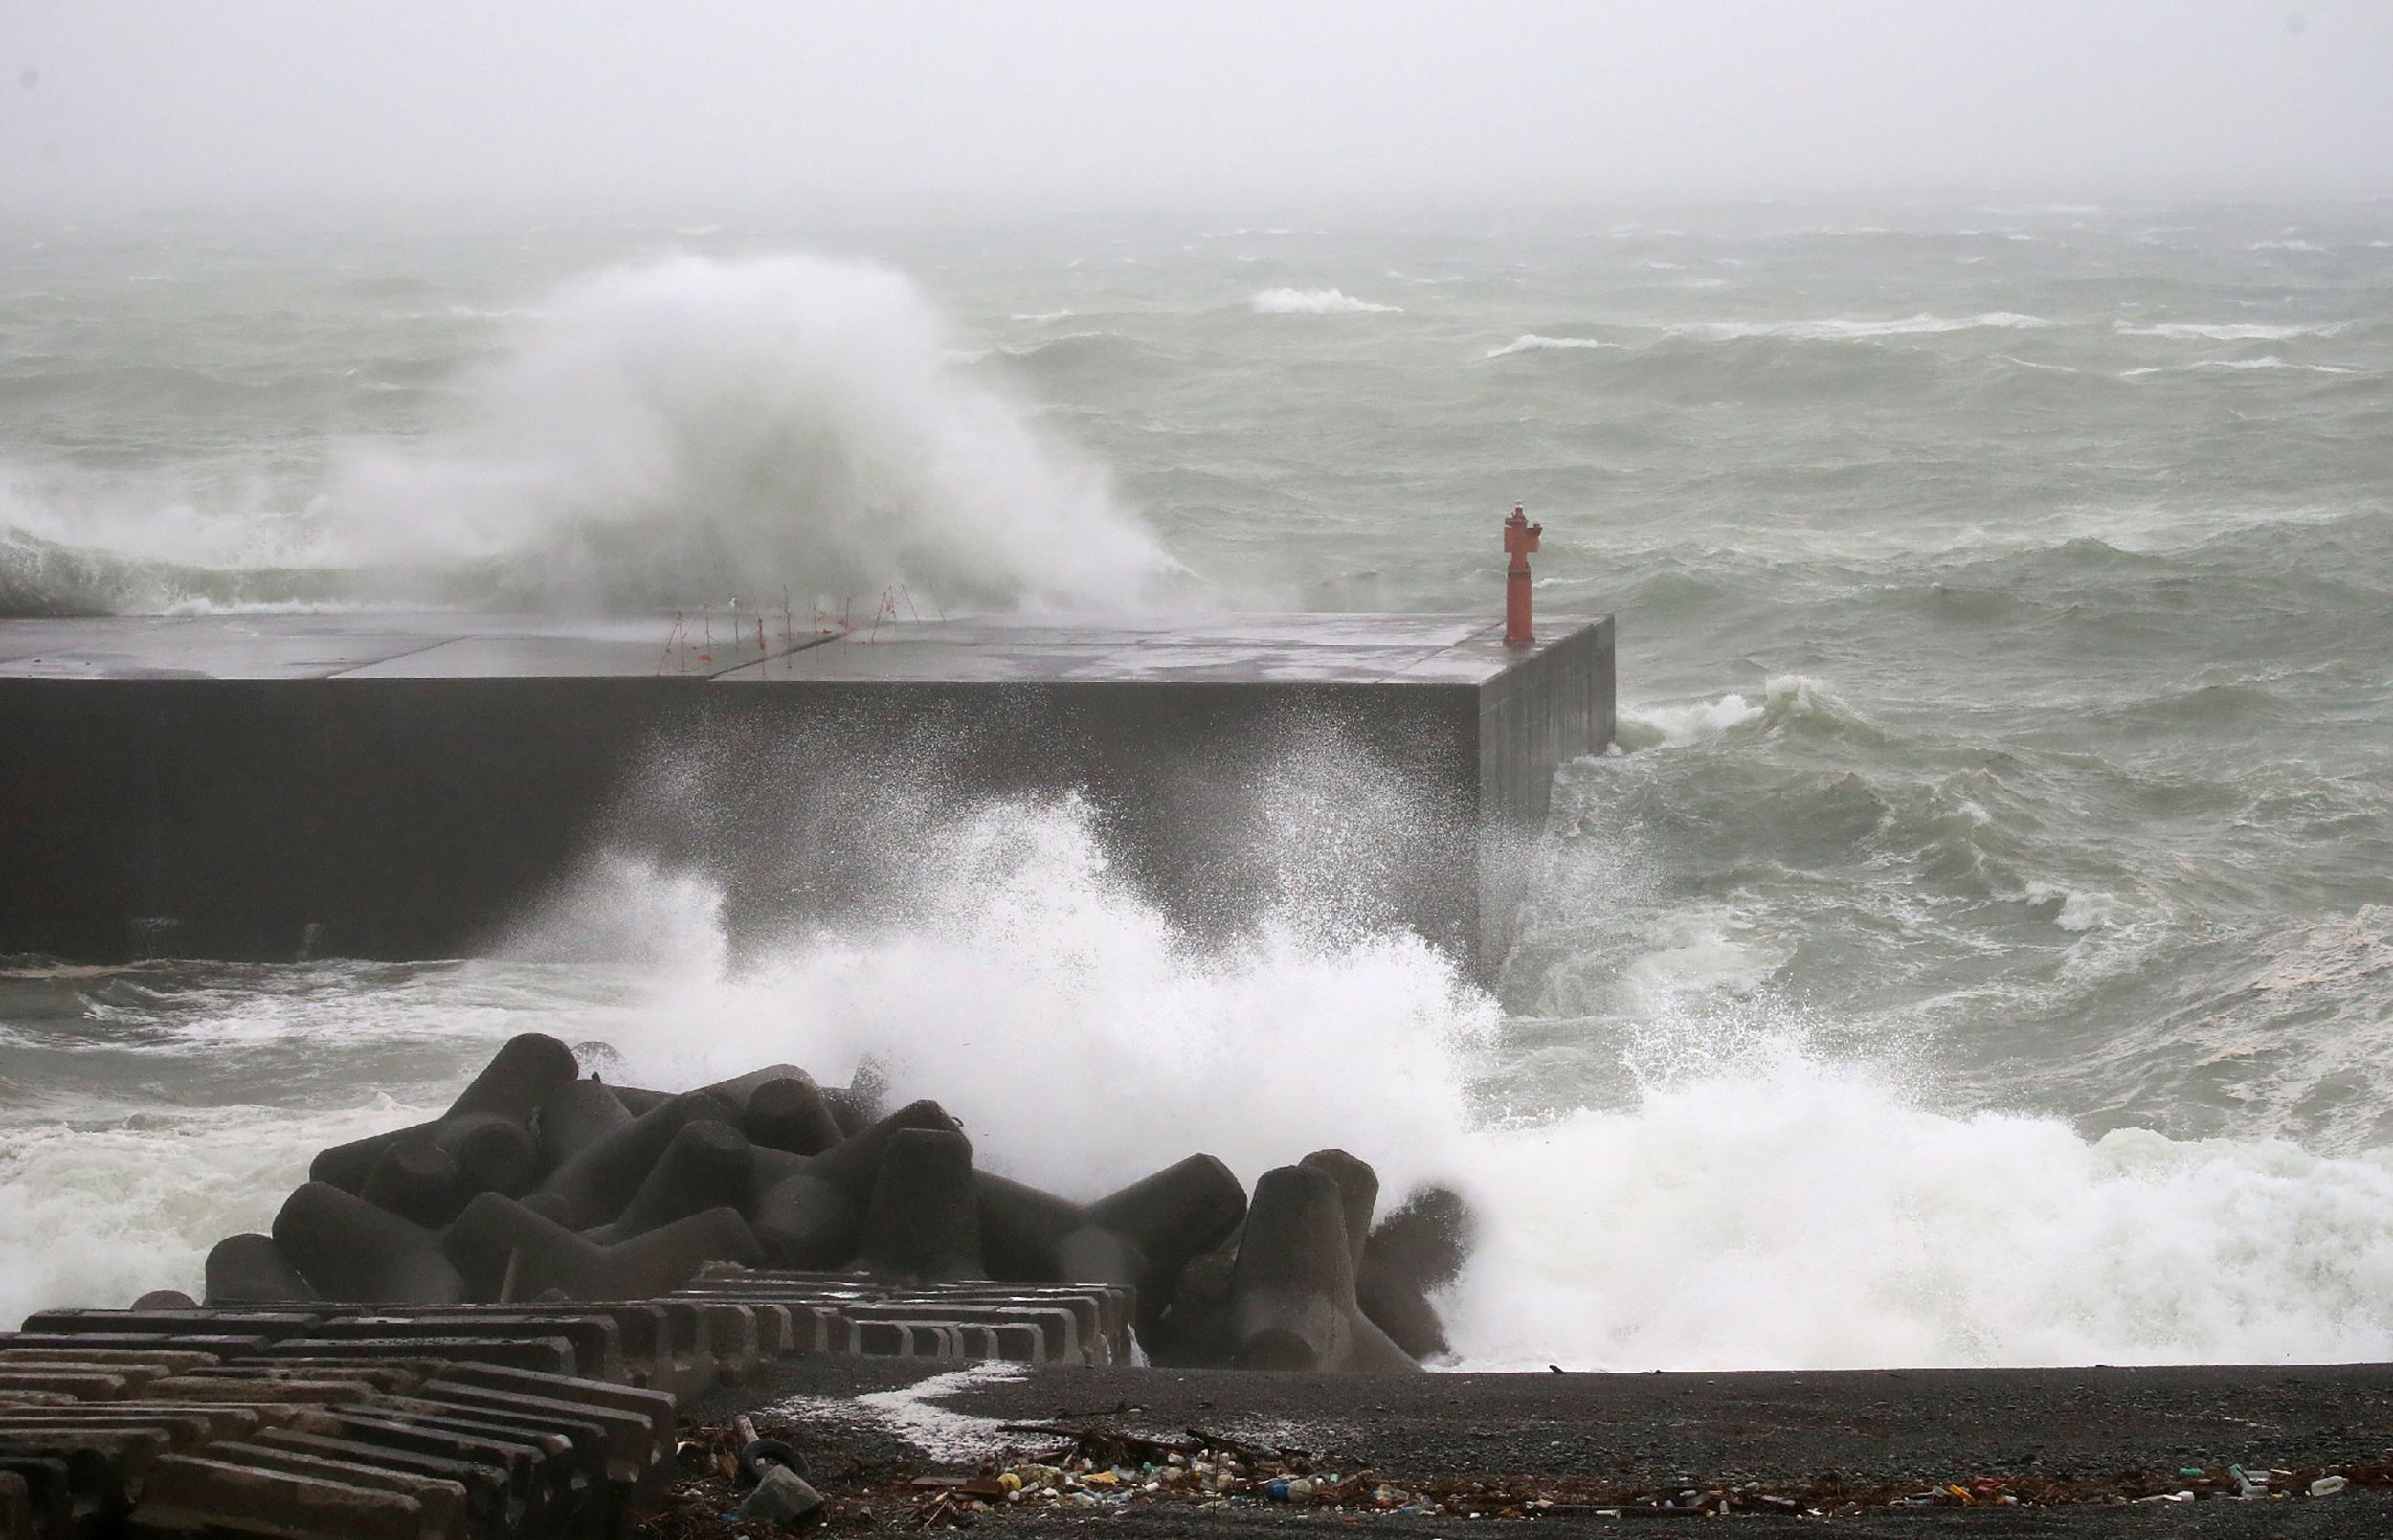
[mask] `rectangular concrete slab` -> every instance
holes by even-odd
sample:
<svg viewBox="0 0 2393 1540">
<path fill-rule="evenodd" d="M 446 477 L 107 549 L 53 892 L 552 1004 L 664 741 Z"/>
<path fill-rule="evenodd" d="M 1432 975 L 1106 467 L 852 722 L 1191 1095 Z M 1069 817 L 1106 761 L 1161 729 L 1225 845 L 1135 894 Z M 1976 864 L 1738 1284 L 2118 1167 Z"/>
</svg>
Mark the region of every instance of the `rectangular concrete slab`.
<svg viewBox="0 0 2393 1540">
<path fill-rule="evenodd" d="M 940 683 L 1077 682 L 1371 683 L 1407 675 L 1476 639 L 1487 644 L 1457 655 L 1440 676 L 1443 681 L 1479 683 L 1524 660 L 1526 654 L 1501 648 L 1501 623 L 1451 616 L 1382 614 L 1092 617 L 1075 624 L 1051 618 L 889 623 L 827 637 L 823 644 L 725 673 L 727 684 L 795 681 Z M 1577 628 L 1568 621 L 1557 623 L 1556 636 Z"/>
<path fill-rule="evenodd" d="M 1352 815 L 1414 820 L 1403 861 L 1370 880 L 1388 915 L 1482 969 L 1500 958 L 1520 862 L 1485 837 L 1536 826 L 1561 760 L 1603 749 L 1612 737 L 1614 648 L 1609 618 L 1546 617 L 1534 647 L 1506 648 L 1495 615 L 1222 614 L 908 617 L 847 629 L 784 614 L 722 612 L 589 617 L 394 612 L 0 621 L 0 950 L 101 962 L 139 957 L 457 956 L 479 949 L 633 821 L 726 890 L 726 918 L 765 931 L 822 918 L 802 905 L 874 866 L 877 849 L 847 850 L 839 805 L 912 776 L 949 804 L 1074 792 L 1091 806 L 1123 872 L 1179 922 L 1211 926 L 1253 910 L 1252 845 L 1287 786 L 1363 773 Z"/>
</svg>

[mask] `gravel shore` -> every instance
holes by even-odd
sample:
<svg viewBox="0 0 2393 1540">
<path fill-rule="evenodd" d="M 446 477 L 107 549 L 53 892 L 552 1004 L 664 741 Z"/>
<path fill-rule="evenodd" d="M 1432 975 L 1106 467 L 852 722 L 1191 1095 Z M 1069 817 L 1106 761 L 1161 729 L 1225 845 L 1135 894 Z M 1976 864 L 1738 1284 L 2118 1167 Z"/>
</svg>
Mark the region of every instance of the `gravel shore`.
<svg viewBox="0 0 2393 1540">
<path fill-rule="evenodd" d="M 794 1362 L 689 1409 L 682 1473 L 657 1532 L 673 1536 L 744 1532 L 727 1521 L 737 1488 L 712 1462 L 737 1440 L 727 1424 L 741 1410 L 803 1448 L 829 1505 L 828 1530 L 1105 1525 L 1113 1532 L 1165 1537 L 1233 1529 L 1308 1532 L 1361 1523 L 1409 1536 L 1510 1520 L 1614 1532 L 1623 1524 L 1717 1514 L 1763 1533 L 1834 1527 L 1870 1534 L 1998 1529 L 2007 1534 L 2149 1533 L 2293 1536 L 2393 1532 L 2393 1369 L 2378 1366 L 1844 1372 L 1774 1373 L 1308 1375 L 1160 1370 L 950 1370 L 917 1364 L 829 1359 Z M 2277 1495 L 2235 1500 L 2231 1464 Z M 2347 1484 L 2313 1498 L 2311 1483 L 2338 1475 Z M 1009 1470 L 1029 1491 L 997 1489 Z"/>
</svg>

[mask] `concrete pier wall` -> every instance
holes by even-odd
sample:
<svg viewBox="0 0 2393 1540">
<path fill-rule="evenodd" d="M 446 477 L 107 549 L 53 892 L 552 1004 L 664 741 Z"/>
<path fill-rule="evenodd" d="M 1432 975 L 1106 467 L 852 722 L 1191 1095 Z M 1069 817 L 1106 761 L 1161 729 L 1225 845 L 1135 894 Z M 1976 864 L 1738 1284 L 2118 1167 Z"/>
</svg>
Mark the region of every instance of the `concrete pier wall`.
<svg viewBox="0 0 2393 1540">
<path fill-rule="evenodd" d="M 867 898 L 894 792 L 918 781 L 941 798 L 1080 788 L 1125 869 L 1162 904 L 1200 923 L 1252 911 L 1265 876 L 1230 834 L 1269 828 L 1275 799 L 1335 799 L 1352 776 L 1357 827 L 1382 822 L 1404 853 L 1363 873 L 1393 918 L 1475 959 L 1499 934 L 1510 872 L 1488 837 L 1541 819 L 1554 765 L 1608 743 L 1614 715 L 1611 622 L 1549 622 L 1538 649 L 1510 653 L 1476 617 L 1304 615 L 1144 622 L 938 621 L 838 635 L 704 634 L 664 620 L 553 621 L 430 614 L 0 622 L 0 949 L 95 961 L 164 953 L 278 960 L 312 952 L 406 959 L 469 953 L 602 842 L 704 867 L 725 883 L 735 921 L 759 929 Z"/>
</svg>

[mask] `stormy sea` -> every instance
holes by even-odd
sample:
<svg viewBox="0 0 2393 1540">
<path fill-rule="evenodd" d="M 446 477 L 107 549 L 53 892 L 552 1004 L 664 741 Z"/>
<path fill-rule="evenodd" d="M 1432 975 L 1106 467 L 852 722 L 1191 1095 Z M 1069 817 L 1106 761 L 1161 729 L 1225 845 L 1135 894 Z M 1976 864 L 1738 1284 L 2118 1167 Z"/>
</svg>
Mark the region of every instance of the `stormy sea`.
<svg viewBox="0 0 2393 1540">
<path fill-rule="evenodd" d="M 839 1082 L 863 1060 L 960 1115 L 987 1165 L 1083 1195 L 1202 1148 L 1243 1176 L 1330 1144 L 1375 1161 L 1388 1195 L 1440 1178 L 1477 1204 L 1485 1243 L 1445 1301 L 1460 1364 L 1582 1370 L 2393 1358 L 2393 204 L 2064 206 L 1956 200 L 1235 220 L 1171 214 L 548 216 L 531 211 L 0 219 L 0 614 L 223 614 L 401 606 L 641 611 L 876 595 L 892 584 L 941 609 L 1499 611 L 1502 517 L 1518 500 L 1546 526 L 1534 595 L 1546 613 L 1617 614 L 1621 714 L 1615 750 L 1561 768 L 1518 937 L 1491 987 L 1369 914 L 1369 872 L 1341 869 L 1340 797 L 1371 783 L 1322 754 L 1295 767 L 1286 868 L 1228 934 L 1187 934 L 1113 868 L 1101 823 L 1077 797 L 941 806 L 892 851 L 902 898 L 759 945 L 734 945 L 717 885 L 596 841 L 583 867 L 470 958 L 416 963 L 0 960 L 0 1316 L 195 1284 L 215 1238 L 265 1225 L 318 1147 L 433 1112 L 513 1033 L 612 1044 L 628 1081 L 676 1087 L 783 1060 Z"/>
</svg>

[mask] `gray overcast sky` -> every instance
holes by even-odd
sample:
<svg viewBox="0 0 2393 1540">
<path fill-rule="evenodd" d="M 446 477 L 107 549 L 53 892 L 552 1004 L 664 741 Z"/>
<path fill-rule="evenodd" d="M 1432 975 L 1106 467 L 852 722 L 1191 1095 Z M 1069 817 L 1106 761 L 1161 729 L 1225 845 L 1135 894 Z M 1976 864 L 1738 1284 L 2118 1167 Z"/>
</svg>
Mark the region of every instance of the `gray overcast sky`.
<svg viewBox="0 0 2393 1540">
<path fill-rule="evenodd" d="M 2393 3 L 2044 0 L 1900 5 L 1870 0 L 1600 0 L 1437 5 L 1387 0 L 816 5 L 747 0 L 635 6 L 593 0 L 0 0 L 0 198 L 20 202 L 371 196 L 832 195 L 847 201 L 964 193 L 1080 200 L 1420 195 L 1521 199 L 1777 194 L 1956 187 L 2058 193 L 2379 194 L 2393 192 Z"/>
</svg>

